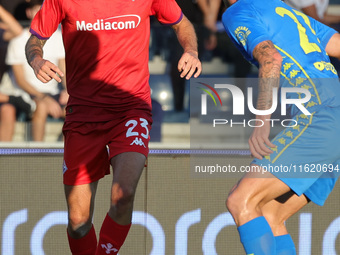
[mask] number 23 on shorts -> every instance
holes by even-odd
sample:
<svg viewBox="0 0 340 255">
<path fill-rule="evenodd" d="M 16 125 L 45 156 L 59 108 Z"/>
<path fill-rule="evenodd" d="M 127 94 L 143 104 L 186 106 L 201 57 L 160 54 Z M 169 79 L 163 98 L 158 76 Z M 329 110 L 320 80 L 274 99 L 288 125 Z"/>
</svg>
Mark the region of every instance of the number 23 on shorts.
<svg viewBox="0 0 340 255">
<path fill-rule="evenodd" d="M 143 118 L 139 118 L 139 121 L 132 119 L 126 122 L 125 127 L 128 127 L 126 134 L 126 138 L 131 137 L 135 137 L 135 138 L 130 145 L 139 145 L 145 147 L 145 145 L 141 138 L 143 138 L 148 140 L 149 138 L 149 130 L 148 126 L 149 124 L 147 120 Z"/>
</svg>

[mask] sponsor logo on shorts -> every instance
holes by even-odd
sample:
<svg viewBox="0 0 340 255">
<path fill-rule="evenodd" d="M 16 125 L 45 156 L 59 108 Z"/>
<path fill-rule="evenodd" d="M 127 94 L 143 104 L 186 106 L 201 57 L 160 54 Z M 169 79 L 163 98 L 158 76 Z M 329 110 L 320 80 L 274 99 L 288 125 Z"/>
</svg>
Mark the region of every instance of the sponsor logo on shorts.
<svg viewBox="0 0 340 255">
<path fill-rule="evenodd" d="M 129 30 L 134 29 L 138 27 L 141 21 L 141 19 L 139 15 L 131 14 L 126 15 L 116 16 L 104 19 L 97 19 L 97 21 L 93 23 L 84 21 L 76 21 L 76 26 L 78 31 L 99 31 L 120 30 Z"/>
<path fill-rule="evenodd" d="M 137 136 L 132 143 L 129 145 L 136 145 L 143 146 L 145 148 L 147 147 L 145 145 L 141 138 L 137 138 Z"/>
</svg>

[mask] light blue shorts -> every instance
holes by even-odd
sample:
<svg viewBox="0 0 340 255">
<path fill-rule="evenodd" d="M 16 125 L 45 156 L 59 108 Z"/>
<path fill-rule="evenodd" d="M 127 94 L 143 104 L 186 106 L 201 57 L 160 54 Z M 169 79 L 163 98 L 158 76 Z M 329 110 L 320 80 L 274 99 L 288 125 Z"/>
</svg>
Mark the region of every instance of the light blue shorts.
<svg viewBox="0 0 340 255">
<path fill-rule="evenodd" d="M 317 204 L 322 206 L 333 188 L 340 173 L 340 107 L 334 108 L 323 106 L 308 116 L 300 113 L 293 118 L 298 124 L 294 127 L 287 127 L 276 136 L 272 141 L 276 146 L 270 156 L 266 157 L 261 160 L 255 159 L 252 163 L 258 165 L 267 170 L 286 184 L 299 196 L 304 194 L 312 201 Z"/>
</svg>

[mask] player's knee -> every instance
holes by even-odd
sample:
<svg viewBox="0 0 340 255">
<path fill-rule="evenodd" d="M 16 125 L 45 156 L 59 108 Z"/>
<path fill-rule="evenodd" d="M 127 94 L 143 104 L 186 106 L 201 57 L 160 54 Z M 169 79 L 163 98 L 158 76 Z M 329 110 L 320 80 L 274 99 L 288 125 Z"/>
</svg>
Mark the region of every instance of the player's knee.
<svg viewBox="0 0 340 255">
<path fill-rule="evenodd" d="M 236 185 L 234 185 L 232 189 L 230 191 L 225 202 L 225 204 L 228 210 L 230 211 L 233 206 L 232 205 L 234 199 L 233 195 L 232 197 L 231 195 L 237 187 L 237 183 Z"/>
<path fill-rule="evenodd" d="M 226 202 L 226 206 L 229 211 L 233 216 L 237 216 L 240 214 L 246 209 L 247 205 L 246 201 L 243 198 L 236 190 L 228 195 Z"/>
<path fill-rule="evenodd" d="M 89 232 L 92 227 L 92 225 L 91 221 L 88 221 L 82 224 L 73 225 L 71 222 L 72 221 L 69 221 L 68 228 L 68 230 L 67 230 L 69 234 L 72 238 L 78 239 L 83 237 Z"/>
<path fill-rule="evenodd" d="M 124 207 L 133 203 L 134 198 L 135 194 L 135 189 L 131 187 L 126 187 L 117 183 L 113 185 L 112 190 L 111 203 L 112 205 L 118 207 L 116 208 L 123 207 Z"/>
<path fill-rule="evenodd" d="M 86 229 L 86 226 L 89 225 L 91 226 L 91 220 L 89 214 L 90 213 L 76 212 L 73 212 L 69 213 L 69 229 L 76 232 L 79 231 L 84 228 Z"/>
<path fill-rule="evenodd" d="M 249 194 L 244 194 L 244 192 L 239 192 L 237 189 L 232 192 L 229 195 L 226 201 L 226 206 L 236 222 L 238 225 L 238 222 L 242 221 L 247 218 L 256 210 L 256 203 L 251 199 L 250 198 Z"/>
</svg>

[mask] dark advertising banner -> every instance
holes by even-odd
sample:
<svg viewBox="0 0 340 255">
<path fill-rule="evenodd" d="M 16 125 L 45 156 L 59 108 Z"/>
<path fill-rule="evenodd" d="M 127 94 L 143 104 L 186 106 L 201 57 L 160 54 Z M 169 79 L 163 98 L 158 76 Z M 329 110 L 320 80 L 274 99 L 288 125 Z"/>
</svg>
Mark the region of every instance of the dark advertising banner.
<svg viewBox="0 0 340 255">
<path fill-rule="evenodd" d="M 233 219 L 226 209 L 225 200 L 229 191 L 236 182 L 238 178 L 193 178 L 190 172 L 190 153 L 186 150 L 162 150 L 151 154 L 138 187 L 133 217 L 133 225 L 125 244 L 119 254 L 124 255 L 138 254 L 167 255 L 202 254 L 206 255 L 225 254 L 235 255 L 244 254 Z M 67 215 L 62 182 L 62 153 L 40 153 L 36 154 L 8 155 L 0 155 L 1 203 L 0 213 L 1 239 L 1 255 L 43 255 L 51 255 L 70 254 L 67 243 L 66 232 Z M 323 207 L 310 204 L 287 222 L 287 226 L 295 242 L 299 255 L 333 255 L 340 254 L 340 191 L 337 186 Z M 94 221 L 97 233 L 109 206 L 110 185 L 112 176 L 106 176 L 100 183 L 98 188 Z M 232 165 L 239 166 L 247 164 L 251 161 L 251 156 L 227 153 L 214 156 L 224 158 Z"/>
</svg>

